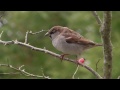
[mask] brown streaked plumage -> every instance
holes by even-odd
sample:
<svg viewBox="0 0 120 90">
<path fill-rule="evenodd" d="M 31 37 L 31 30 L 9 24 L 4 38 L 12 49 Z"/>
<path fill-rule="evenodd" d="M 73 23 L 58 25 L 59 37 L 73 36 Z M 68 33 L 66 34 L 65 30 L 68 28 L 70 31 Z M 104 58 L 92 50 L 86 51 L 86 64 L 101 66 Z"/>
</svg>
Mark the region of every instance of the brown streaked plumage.
<svg viewBox="0 0 120 90">
<path fill-rule="evenodd" d="M 60 51 L 61 51 L 65 54 L 67 54 L 80 55 L 84 50 L 94 47 L 98 46 L 102 46 L 102 44 L 99 44 L 85 38 L 83 36 L 76 32 L 72 30 L 67 27 L 57 26 L 55 26 L 51 28 L 45 35 L 51 36 L 49 37 L 52 39 L 52 43 L 54 47 Z"/>
</svg>

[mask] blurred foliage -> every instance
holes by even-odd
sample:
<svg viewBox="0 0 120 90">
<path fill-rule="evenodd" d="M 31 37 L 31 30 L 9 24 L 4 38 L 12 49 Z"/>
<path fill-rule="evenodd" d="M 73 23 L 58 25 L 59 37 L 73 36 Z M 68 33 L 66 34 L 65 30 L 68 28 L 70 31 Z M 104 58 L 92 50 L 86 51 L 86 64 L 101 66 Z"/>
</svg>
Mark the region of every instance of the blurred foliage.
<svg viewBox="0 0 120 90">
<path fill-rule="evenodd" d="M 94 16 L 93 16 L 91 12 L 87 11 L 59 11 L 8 11 L 6 12 L 0 11 L 0 16 L 3 15 L 0 19 L 0 32 L 3 31 L 2 40 L 14 40 L 16 39 L 20 41 L 24 42 L 24 39 L 26 31 L 30 31 L 36 32 L 42 30 L 48 30 L 52 27 L 56 25 L 66 26 L 80 33 L 85 37 L 90 39 L 96 42 L 101 43 L 101 37 L 99 31 L 99 26 L 96 21 Z M 0 63 L 9 63 L 16 67 L 18 67 L 22 65 L 25 65 L 25 70 L 31 73 L 35 74 L 42 75 L 41 67 L 42 68 L 44 73 L 52 78 L 71 78 L 77 66 L 72 63 L 65 61 L 62 62 L 56 58 L 47 54 L 46 54 L 28 49 L 28 48 L 15 45 L 9 45 L 5 46 L 1 44 L 0 47 L 1 52 L 0 55 Z M 120 75 L 119 66 L 120 64 L 119 59 L 120 57 L 119 50 L 120 40 L 119 42 L 120 34 L 120 29 L 119 31 L 120 25 L 120 19 L 119 21 L 120 12 L 118 11 L 113 11 L 112 26 L 112 31 L 111 36 L 113 47 L 113 67 L 112 78 L 116 78 Z M 96 68 L 96 62 L 100 59 L 97 72 L 101 75 L 103 76 L 103 54 L 102 47 L 95 47 L 97 48 L 90 49 L 83 53 L 81 57 L 84 57 L 86 60 L 86 64 L 87 64 L 95 70 Z M 32 45 L 41 48 L 47 47 L 45 48 L 47 49 L 57 53 L 62 54 L 62 53 L 57 50 L 52 46 L 51 41 L 48 37 L 43 37 L 46 32 L 42 32 L 42 33 L 35 35 L 29 35 L 28 40 L 28 42 Z M 92 73 L 85 69 L 81 67 L 80 67 L 75 77 L 78 78 L 85 79 L 89 78 L 90 79 L 96 78 Z M 34 78 L 32 77 L 28 77 L 21 75 L 4 75 L 0 74 L 0 78 Z M 6 67 L 0 67 L 0 73 L 4 73 L 14 72 L 16 72 Z M 99 11 L 98 13 L 102 20 L 102 15 L 103 13 Z M 76 58 L 73 56 L 67 56 L 74 59 Z"/>
</svg>

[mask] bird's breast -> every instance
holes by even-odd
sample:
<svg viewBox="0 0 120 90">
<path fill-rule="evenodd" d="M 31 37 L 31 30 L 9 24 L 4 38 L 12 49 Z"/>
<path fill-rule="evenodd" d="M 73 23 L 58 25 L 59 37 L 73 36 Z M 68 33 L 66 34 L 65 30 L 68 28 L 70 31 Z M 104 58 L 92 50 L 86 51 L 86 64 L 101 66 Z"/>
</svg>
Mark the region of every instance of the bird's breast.
<svg viewBox="0 0 120 90">
<path fill-rule="evenodd" d="M 53 46 L 58 50 L 66 54 L 77 55 L 77 54 L 81 54 L 83 50 L 83 48 L 78 44 L 71 43 L 67 43 L 64 37 L 61 36 L 61 37 L 56 38 L 53 40 L 52 41 Z"/>
</svg>

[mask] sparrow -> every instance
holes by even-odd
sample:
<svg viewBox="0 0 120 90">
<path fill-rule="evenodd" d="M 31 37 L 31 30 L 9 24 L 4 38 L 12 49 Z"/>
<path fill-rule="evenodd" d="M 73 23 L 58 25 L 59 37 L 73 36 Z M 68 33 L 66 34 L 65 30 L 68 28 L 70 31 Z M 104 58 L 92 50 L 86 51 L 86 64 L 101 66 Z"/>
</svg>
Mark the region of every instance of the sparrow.
<svg viewBox="0 0 120 90">
<path fill-rule="evenodd" d="M 73 30 L 67 27 L 59 26 L 54 26 L 49 30 L 48 31 L 45 35 L 45 36 L 49 36 L 51 38 L 52 42 L 52 44 L 55 48 L 63 53 L 64 53 L 63 56 L 66 55 L 76 55 L 78 58 L 83 52 L 84 51 L 91 48 L 99 46 L 102 46 L 102 44 L 99 44 L 85 38 L 77 32 L 76 32 Z"/>
</svg>

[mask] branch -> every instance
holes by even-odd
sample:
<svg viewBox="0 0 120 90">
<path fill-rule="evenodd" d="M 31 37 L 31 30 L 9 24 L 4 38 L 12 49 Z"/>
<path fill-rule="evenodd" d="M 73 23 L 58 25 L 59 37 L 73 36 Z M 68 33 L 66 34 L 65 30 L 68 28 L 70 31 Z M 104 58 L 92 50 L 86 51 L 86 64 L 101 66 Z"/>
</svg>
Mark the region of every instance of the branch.
<svg viewBox="0 0 120 90">
<path fill-rule="evenodd" d="M 3 33 L 3 30 L 0 34 L 0 41 Z"/>
<path fill-rule="evenodd" d="M 29 32 L 27 30 L 25 37 L 25 42 L 23 43 L 27 43 L 28 41 L 28 34 Z"/>
<path fill-rule="evenodd" d="M 1 74 L 4 75 L 12 75 L 21 74 L 18 72 L 12 72 L 8 73 L 0 73 L 1 76 Z"/>
<path fill-rule="evenodd" d="M 38 34 L 42 32 L 46 31 L 48 30 L 42 30 L 34 33 L 31 31 L 28 33 L 33 35 Z"/>
<path fill-rule="evenodd" d="M 44 31 L 48 31 L 46 30 L 42 30 L 34 33 L 31 31 L 27 31 L 25 37 L 25 43 L 29 42 L 28 41 L 28 34 L 32 34 L 33 35 L 38 34 Z"/>
<path fill-rule="evenodd" d="M 96 11 L 92 11 L 92 13 L 95 17 L 97 21 L 98 25 L 102 25 L 102 22 Z"/>
<path fill-rule="evenodd" d="M 43 52 L 47 54 L 49 54 L 53 56 L 61 59 L 61 55 L 55 53 L 51 51 L 44 49 L 35 47 L 31 45 L 17 41 L 18 40 L 8 41 L 2 41 L 1 39 L 0 44 L 8 45 L 13 44 L 17 45 L 24 46 L 33 50 Z M 64 60 L 75 63 L 76 64 L 80 65 L 84 67 L 92 73 L 98 78 L 102 78 L 98 73 L 91 68 L 85 65 L 79 63 L 74 60 L 67 58 L 63 58 Z"/>
<path fill-rule="evenodd" d="M 23 65 L 18 68 L 13 67 L 12 65 L 6 64 L 0 64 L 0 66 L 3 66 L 8 67 L 14 70 L 19 71 L 16 73 L 0 73 L 1 74 L 19 74 L 18 72 L 19 72 L 22 74 L 29 77 L 35 77 L 39 78 L 52 79 L 50 78 L 47 76 L 46 77 L 43 73 L 43 76 L 36 75 L 26 72 L 25 69 L 20 69 L 25 65 Z"/>
<path fill-rule="evenodd" d="M 8 41 L 4 41 L 0 40 L 0 44 L 9 45 L 13 44 L 16 45 L 23 46 L 29 48 L 33 50 L 42 52 L 53 56 L 59 58 L 60 61 L 62 57 L 60 57 L 62 56 L 51 51 L 47 50 L 44 48 L 45 49 L 35 47 L 26 43 L 20 42 L 17 40 Z M 102 78 L 98 73 L 91 68 L 89 66 L 85 65 L 82 64 L 77 62 L 77 61 L 67 58 L 63 58 L 63 60 L 71 62 L 84 67 L 85 68 L 98 78 Z"/>
<path fill-rule="evenodd" d="M 74 76 L 75 78 L 75 75 L 77 72 L 79 68 L 79 65 L 78 65 L 72 77 L 72 79 L 75 79 Z"/>
<path fill-rule="evenodd" d="M 96 71 L 97 73 L 98 66 L 97 68 L 99 61 L 102 59 L 98 59 L 97 63 L 96 64 Z"/>
<path fill-rule="evenodd" d="M 112 12 L 110 11 L 104 11 L 103 18 L 103 23 L 101 27 L 101 34 L 103 42 L 103 47 L 104 45 L 103 49 L 104 47 L 104 78 L 106 79 L 110 79 L 111 78 L 112 68 L 112 51 L 111 36 L 111 24 Z"/>
</svg>

